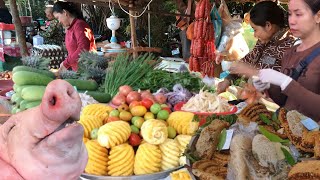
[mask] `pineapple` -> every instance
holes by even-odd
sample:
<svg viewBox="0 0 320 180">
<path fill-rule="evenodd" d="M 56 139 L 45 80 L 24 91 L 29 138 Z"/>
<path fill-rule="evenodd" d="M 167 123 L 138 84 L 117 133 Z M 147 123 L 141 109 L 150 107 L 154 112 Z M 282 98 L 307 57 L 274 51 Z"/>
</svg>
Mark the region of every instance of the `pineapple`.
<svg viewBox="0 0 320 180">
<path fill-rule="evenodd" d="M 62 70 L 59 74 L 61 79 L 78 79 L 79 77 L 78 73 L 74 71 L 70 70 Z"/>
<path fill-rule="evenodd" d="M 106 69 L 108 65 L 108 60 L 102 56 L 100 56 L 93 52 L 91 52 L 85 51 L 81 53 L 79 59 L 79 69 L 80 67 L 80 66 L 85 67 L 87 67 L 98 66 L 99 68 Z"/>
<path fill-rule="evenodd" d="M 22 57 L 21 60 L 23 64 L 23 65 L 31 67 L 38 69 L 48 70 L 49 68 L 49 64 L 51 60 L 49 58 L 45 58 L 41 56 L 37 55 L 32 55 L 30 56 Z"/>
</svg>

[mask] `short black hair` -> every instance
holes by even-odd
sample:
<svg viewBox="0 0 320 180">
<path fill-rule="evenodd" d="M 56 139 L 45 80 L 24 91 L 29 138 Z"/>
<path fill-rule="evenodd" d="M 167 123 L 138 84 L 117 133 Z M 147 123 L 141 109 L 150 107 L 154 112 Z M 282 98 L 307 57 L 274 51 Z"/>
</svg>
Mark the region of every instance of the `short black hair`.
<svg viewBox="0 0 320 180">
<path fill-rule="evenodd" d="M 250 14 L 250 21 L 252 21 L 255 25 L 262 26 L 264 27 L 266 24 L 266 22 L 271 22 L 269 23 L 274 24 L 282 28 L 283 27 L 285 27 L 285 23 L 284 14 L 283 10 L 274 2 L 270 1 L 263 1 L 258 3 L 251 9 Z"/>
<path fill-rule="evenodd" d="M 69 12 L 70 14 L 76 18 L 80 19 L 84 19 L 83 15 L 80 9 L 78 9 L 76 5 L 74 3 L 70 2 L 65 2 L 59 1 L 55 3 L 53 7 L 53 14 L 54 12 L 57 13 L 63 13 L 63 10 L 65 10 Z"/>
</svg>

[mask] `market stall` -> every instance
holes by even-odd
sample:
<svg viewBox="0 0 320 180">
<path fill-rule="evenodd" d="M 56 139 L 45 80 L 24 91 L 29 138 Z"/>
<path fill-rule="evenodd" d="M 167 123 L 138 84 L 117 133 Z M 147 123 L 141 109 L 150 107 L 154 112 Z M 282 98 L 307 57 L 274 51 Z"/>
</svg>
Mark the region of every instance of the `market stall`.
<svg viewBox="0 0 320 180">
<path fill-rule="evenodd" d="M 35 58 L 24 58 L 23 65 L 14 67 L 11 74 L 0 76 L 12 81 L 12 90 L 0 95 L 11 100 L 0 101 L 10 103 L 5 112 L 11 111 L 10 118 L 4 125 L 13 129 L 16 133 L 4 133 L 8 138 L 0 138 L 4 148 L 13 147 L 10 158 L 5 152 L 0 154 L 0 164 L 4 160 L 7 166 L 16 168 L 14 177 L 22 176 L 28 180 L 42 177 L 51 179 L 48 174 L 65 179 L 99 179 L 103 180 L 114 179 L 156 180 L 221 179 L 320 179 L 320 137 L 319 124 L 296 110 L 287 110 L 274 103 L 267 95 L 258 91 L 250 80 L 240 77 L 223 93 L 217 93 L 216 88 L 221 79 L 212 77 L 211 63 L 207 69 L 192 64 L 189 70 L 185 63 L 178 67 L 174 73 L 167 71 L 162 65 L 167 59 L 158 57 L 150 53 L 142 54 L 136 57 L 126 53 L 119 53 L 114 57 L 104 57 L 92 52 L 82 52 L 79 59 L 78 72 L 66 70 L 55 74 L 48 69 L 48 63 Z M 197 31 L 199 35 L 194 37 L 198 44 L 205 35 L 210 33 L 205 42 L 206 51 L 200 49 L 193 51 L 193 58 L 198 60 L 205 57 L 205 62 L 212 62 L 215 55 L 208 50 L 215 50 L 212 25 L 199 16 L 198 23 L 205 24 L 210 28 L 203 28 Z M 37 160 L 37 167 L 44 170 L 33 173 L 24 165 L 30 162 L 16 163 L 16 159 L 22 158 L 25 154 L 29 160 Z M 205 9 L 210 3 L 206 0 L 202 0 L 198 5 Z M 204 76 L 210 76 L 210 83 Z M 24 138 L 16 137 L 24 133 Z M 0 102 L 0 110 L 4 105 Z M 54 53 L 52 50 L 44 53 Z M 34 147 L 31 151 L 30 146 Z"/>
</svg>

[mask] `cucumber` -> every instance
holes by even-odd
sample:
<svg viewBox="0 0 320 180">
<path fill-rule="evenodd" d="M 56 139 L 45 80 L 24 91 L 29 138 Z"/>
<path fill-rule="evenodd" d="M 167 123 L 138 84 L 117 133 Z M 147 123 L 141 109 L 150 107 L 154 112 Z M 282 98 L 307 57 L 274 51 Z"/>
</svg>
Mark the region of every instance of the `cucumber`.
<svg viewBox="0 0 320 180">
<path fill-rule="evenodd" d="M 79 91 L 79 93 L 85 93 L 91 96 L 96 100 L 101 103 L 106 103 L 110 102 L 111 98 L 111 95 L 110 94 L 96 91 Z"/>
<path fill-rule="evenodd" d="M 23 88 L 21 92 L 21 96 L 24 100 L 31 101 L 37 101 L 41 100 L 44 94 L 46 87 L 47 86 L 29 86 L 24 88 Z"/>
<path fill-rule="evenodd" d="M 16 107 L 14 106 L 11 111 L 12 114 L 15 114 L 18 108 L 19 107 Z"/>
<path fill-rule="evenodd" d="M 28 109 L 35 107 L 40 105 L 41 101 L 32 101 L 34 102 L 30 102 L 26 104 L 25 108 Z"/>
<path fill-rule="evenodd" d="M 25 100 L 21 97 L 18 97 L 15 102 L 16 102 L 17 106 L 20 106 L 21 101 Z"/>
<path fill-rule="evenodd" d="M 29 103 L 30 103 L 35 101 L 31 101 L 23 100 L 20 102 L 20 106 L 18 107 L 22 110 L 25 110 L 26 109 L 26 105 Z"/>
<path fill-rule="evenodd" d="M 13 85 L 13 89 L 16 93 L 17 91 L 20 87 L 19 85 L 15 84 Z"/>
<path fill-rule="evenodd" d="M 34 85 L 16 85 L 18 86 L 15 91 L 16 93 L 20 95 L 22 91 L 22 89 L 26 87 L 32 86 Z"/>
<path fill-rule="evenodd" d="M 68 82 L 73 86 L 76 86 L 77 90 L 82 90 L 95 91 L 98 87 L 98 85 L 96 81 L 92 80 L 88 80 L 72 79 L 63 79 Z"/>
<path fill-rule="evenodd" d="M 12 103 L 15 103 L 18 98 L 20 98 L 20 96 L 16 93 L 14 93 L 11 97 L 11 99 L 10 99 Z"/>
<path fill-rule="evenodd" d="M 19 71 L 15 73 L 14 72 L 12 79 L 15 84 L 20 85 L 41 85 L 45 86 L 50 82 L 54 79 L 53 78 L 34 72 L 23 71 Z"/>
<path fill-rule="evenodd" d="M 20 71 L 27 71 L 34 72 L 45 75 L 52 78 L 55 78 L 55 74 L 53 72 L 46 70 L 42 70 L 27 66 L 17 66 L 13 68 L 12 72 L 13 74 Z"/>
</svg>

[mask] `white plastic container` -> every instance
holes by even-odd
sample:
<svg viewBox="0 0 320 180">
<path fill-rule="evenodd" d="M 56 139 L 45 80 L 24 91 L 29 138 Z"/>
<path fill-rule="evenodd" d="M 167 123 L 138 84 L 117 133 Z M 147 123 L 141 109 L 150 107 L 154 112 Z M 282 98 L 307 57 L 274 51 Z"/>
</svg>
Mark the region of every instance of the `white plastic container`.
<svg viewBox="0 0 320 180">
<path fill-rule="evenodd" d="M 43 45 L 44 41 L 44 38 L 42 36 L 38 35 L 37 35 L 33 37 L 33 45 L 35 46 L 39 45 Z"/>
</svg>

